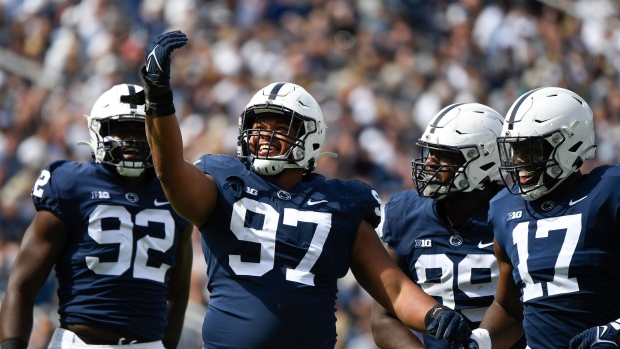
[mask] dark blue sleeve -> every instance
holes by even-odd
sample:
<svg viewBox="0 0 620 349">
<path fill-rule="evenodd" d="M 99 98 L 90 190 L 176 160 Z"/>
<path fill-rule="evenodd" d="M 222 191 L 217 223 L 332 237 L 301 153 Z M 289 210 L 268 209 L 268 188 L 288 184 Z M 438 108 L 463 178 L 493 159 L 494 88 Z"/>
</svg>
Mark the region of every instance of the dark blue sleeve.
<svg viewBox="0 0 620 349">
<path fill-rule="evenodd" d="M 44 168 L 34 184 L 32 191 L 32 197 L 33 203 L 37 211 L 44 210 L 48 210 L 60 216 L 63 214 L 61 199 L 58 187 L 58 183 L 67 178 L 56 170 L 66 162 L 58 161 L 50 164 Z"/>
<path fill-rule="evenodd" d="M 394 241 L 394 235 L 392 213 L 395 208 L 398 208 L 394 205 L 394 201 L 398 193 L 394 193 L 387 202 L 384 208 L 384 220 L 382 230 L 382 240 L 389 245 L 393 247 Z"/>
</svg>

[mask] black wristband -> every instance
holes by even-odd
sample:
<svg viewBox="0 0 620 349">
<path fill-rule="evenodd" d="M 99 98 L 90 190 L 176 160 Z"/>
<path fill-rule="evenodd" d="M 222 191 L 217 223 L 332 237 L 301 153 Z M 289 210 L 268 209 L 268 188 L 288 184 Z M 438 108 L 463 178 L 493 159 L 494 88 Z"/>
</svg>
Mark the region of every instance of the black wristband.
<svg viewBox="0 0 620 349">
<path fill-rule="evenodd" d="M 154 116 L 167 116 L 175 113 L 175 110 L 173 102 L 173 96 L 169 85 L 155 86 L 146 77 L 147 74 L 145 66 L 141 70 L 141 76 L 143 83 L 145 98 L 145 111 L 147 115 Z"/>
<path fill-rule="evenodd" d="M 28 343 L 21 339 L 16 338 L 12 339 L 7 339 L 0 342 L 0 349 L 27 349 L 28 345 Z"/>
<path fill-rule="evenodd" d="M 171 340 L 167 339 L 163 339 L 162 341 L 163 345 L 166 349 L 176 349 L 177 345 L 178 345 L 178 341 Z"/>
<path fill-rule="evenodd" d="M 443 312 L 453 310 L 449 308 L 440 304 L 437 304 L 434 306 L 426 313 L 425 318 L 425 326 L 427 327 Z"/>
</svg>

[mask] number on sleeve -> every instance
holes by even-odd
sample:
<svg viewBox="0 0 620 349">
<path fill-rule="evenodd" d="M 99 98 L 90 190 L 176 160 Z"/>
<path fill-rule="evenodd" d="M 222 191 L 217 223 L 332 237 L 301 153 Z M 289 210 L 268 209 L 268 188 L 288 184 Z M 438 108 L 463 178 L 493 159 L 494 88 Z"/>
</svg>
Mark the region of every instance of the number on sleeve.
<svg viewBox="0 0 620 349">
<path fill-rule="evenodd" d="M 42 198 L 44 192 L 42 188 L 41 187 L 45 186 L 48 182 L 51 177 L 51 173 L 47 170 L 43 170 L 35 183 L 35 184 L 32 191 L 32 195 Z"/>
</svg>

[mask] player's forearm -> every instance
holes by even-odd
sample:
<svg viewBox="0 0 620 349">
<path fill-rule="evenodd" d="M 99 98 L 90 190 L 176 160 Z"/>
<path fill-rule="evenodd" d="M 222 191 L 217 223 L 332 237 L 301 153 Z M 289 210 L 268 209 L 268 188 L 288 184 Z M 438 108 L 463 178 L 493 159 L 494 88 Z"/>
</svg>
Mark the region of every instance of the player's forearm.
<svg viewBox="0 0 620 349">
<path fill-rule="evenodd" d="M 384 308 L 379 305 L 375 302 L 372 312 L 371 323 L 372 332 L 375 343 L 382 349 L 401 348 L 425 348 L 420 341 L 411 330 L 400 321 L 393 316 L 387 313 Z"/>
<path fill-rule="evenodd" d="M 182 176 L 182 169 L 185 164 L 183 152 L 183 143 L 179 125 L 175 114 L 163 117 L 155 117 L 151 116 L 147 117 L 146 122 L 147 139 L 151 149 L 154 164 L 156 172 L 162 183 L 175 180 Z"/>
<path fill-rule="evenodd" d="M 28 302 L 20 295 L 8 290 L 3 299 L 0 310 L 0 340 L 13 339 L 20 339 L 26 342 L 29 340 L 33 325 L 33 315 L 34 300 Z"/>
<path fill-rule="evenodd" d="M 437 303 L 433 298 L 429 296 L 412 282 L 408 282 L 401 286 L 401 290 L 397 298 L 394 303 L 394 314 L 408 327 L 422 333 L 426 333 L 425 317 L 428 311 Z"/>
<path fill-rule="evenodd" d="M 178 343 L 180 339 L 182 332 L 184 322 L 184 318 L 188 302 L 188 297 L 180 297 L 182 298 L 172 299 L 168 301 L 167 326 L 165 330 L 164 339 L 164 344 L 166 344 L 166 349 L 171 349 L 170 347 L 172 343 Z"/>
<path fill-rule="evenodd" d="M 497 302 L 493 302 L 487 310 L 481 323 L 480 327 L 488 330 L 493 344 L 493 348 L 509 348 L 520 339 L 523 334 L 523 329 L 521 321 L 516 319 L 501 306 Z"/>
</svg>

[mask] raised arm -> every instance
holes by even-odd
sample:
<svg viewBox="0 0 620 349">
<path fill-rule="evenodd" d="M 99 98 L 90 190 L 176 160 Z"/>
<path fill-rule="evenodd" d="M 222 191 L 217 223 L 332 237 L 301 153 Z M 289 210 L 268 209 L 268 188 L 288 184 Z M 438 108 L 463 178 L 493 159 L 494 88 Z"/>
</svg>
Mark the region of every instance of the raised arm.
<svg viewBox="0 0 620 349">
<path fill-rule="evenodd" d="M 202 226 L 211 214 L 217 199 L 217 188 L 215 182 L 211 176 L 205 174 L 192 163 L 185 160 L 183 152 L 183 142 L 179 125 L 175 112 L 170 84 L 170 67 L 172 51 L 185 45 L 187 41 L 186 35 L 179 31 L 175 31 L 162 34 L 154 38 L 146 50 L 146 66 L 142 68 L 141 73 L 144 85 L 145 109 L 147 116 L 146 125 L 147 137 L 152 153 L 154 165 L 157 175 L 161 182 L 166 196 L 175 210 L 183 217 L 198 227 Z"/>
<path fill-rule="evenodd" d="M 351 251 L 351 270 L 359 283 L 381 306 L 391 313 L 396 315 L 406 326 L 419 332 L 435 334 L 438 339 L 445 339 L 451 342 L 461 342 L 468 338 L 471 332 L 465 320 L 457 312 L 441 306 L 408 278 L 389 256 L 372 226 L 364 220 L 358 230 L 357 236 Z"/>
<path fill-rule="evenodd" d="M 43 210 L 38 212 L 24 235 L 19 252 L 10 273 L 8 285 L 0 309 L 0 341 L 11 340 L 15 342 L 21 342 L 24 348 L 30 337 L 33 324 L 33 311 L 35 300 L 44 283 L 48 277 L 56 259 L 65 244 L 66 236 L 64 225 L 58 217 L 49 211 Z M 14 348 L 21 348 L 15 343 Z"/>
<path fill-rule="evenodd" d="M 371 315 L 371 325 L 373 337 L 376 344 L 382 349 L 397 348 L 424 348 L 424 346 L 415 334 L 406 326 L 393 314 L 385 309 L 378 303 L 374 300 Z M 397 259 L 393 252 L 388 245 L 387 250 L 392 260 L 398 264 Z"/>
</svg>

